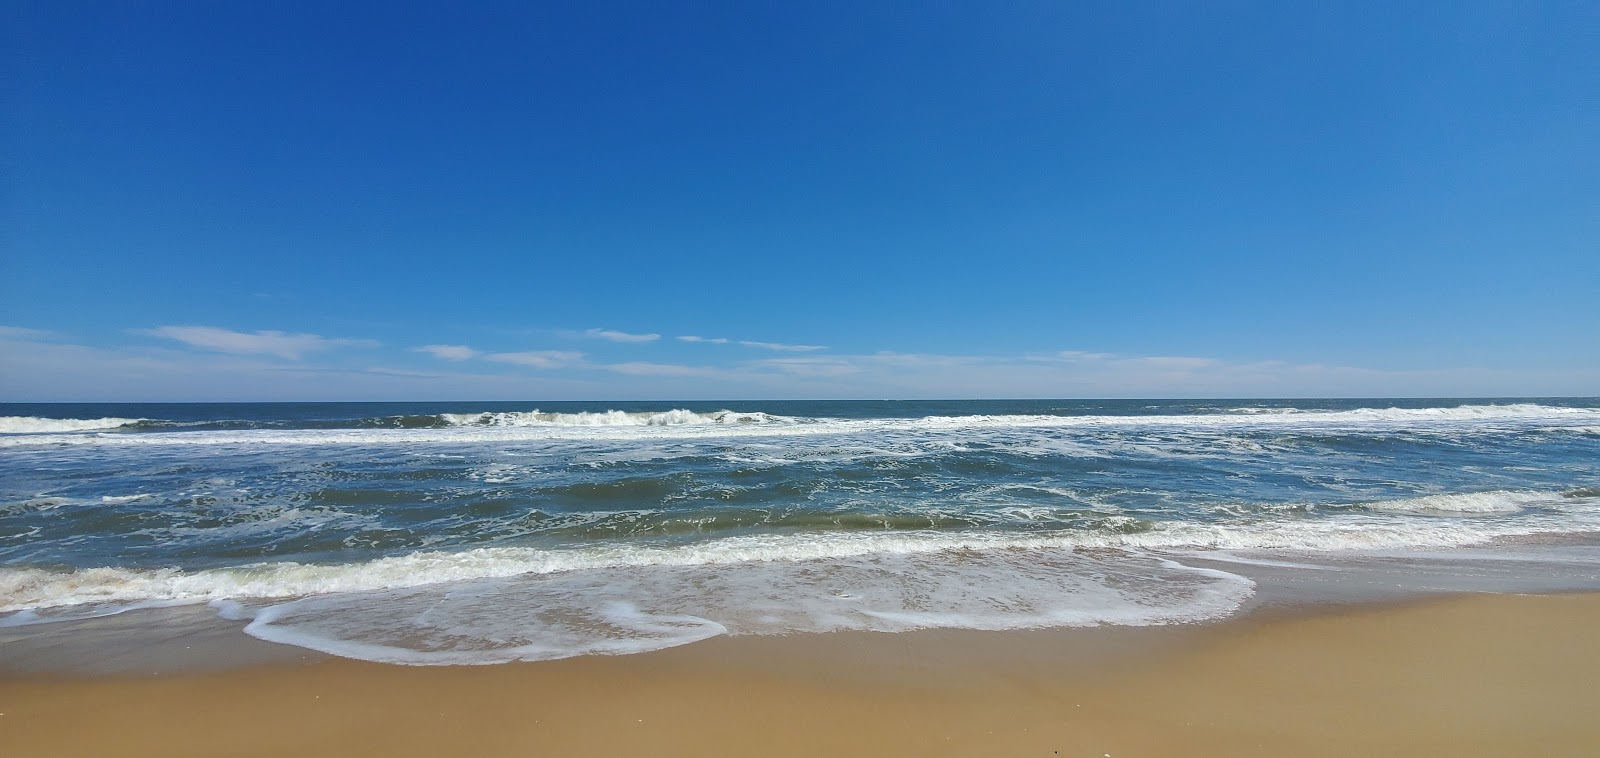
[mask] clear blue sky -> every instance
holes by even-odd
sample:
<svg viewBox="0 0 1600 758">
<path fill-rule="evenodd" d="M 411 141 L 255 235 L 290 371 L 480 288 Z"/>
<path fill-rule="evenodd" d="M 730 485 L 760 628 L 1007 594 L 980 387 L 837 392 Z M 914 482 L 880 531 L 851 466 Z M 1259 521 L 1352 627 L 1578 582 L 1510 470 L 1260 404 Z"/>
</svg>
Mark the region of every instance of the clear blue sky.
<svg viewBox="0 0 1600 758">
<path fill-rule="evenodd" d="M 1032 3 L 579 3 L 530 9 L 533 3 L 124 3 L 5 0 L 3 257 L 0 261 L 0 400 L 902 397 L 1600 394 L 1600 6 L 1595 3 Z"/>
</svg>

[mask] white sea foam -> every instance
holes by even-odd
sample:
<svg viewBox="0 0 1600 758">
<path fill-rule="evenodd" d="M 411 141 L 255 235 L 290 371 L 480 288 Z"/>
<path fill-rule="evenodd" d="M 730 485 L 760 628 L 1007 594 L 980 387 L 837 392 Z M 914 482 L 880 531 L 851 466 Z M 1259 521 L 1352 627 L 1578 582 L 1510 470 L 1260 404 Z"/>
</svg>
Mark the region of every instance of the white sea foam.
<svg viewBox="0 0 1600 758">
<path fill-rule="evenodd" d="M 623 654 L 679 645 L 721 634 L 776 634 L 850 629 L 891 632 L 930 627 L 985 629 L 1100 625 L 1148 625 L 1202 620 L 1232 613 L 1253 590 L 1251 581 L 1222 571 L 1191 568 L 1168 560 L 1133 554 L 1087 556 L 1069 551 L 1011 549 L 962 554 L 958 560 L 936 553 L 875 553 L 808 561 L 772 561 L 736 567 L 713 564 L 667 566 L 648 572 L 619 568 L 457 583 L 445 588 L 408 588 L 367 594 L 313 597 L 253 610 L 238 606 L 223 608 L 233 617 L 252 617 L 247 634 L 345 656 L 401 664 L 481 664 L 599 654 Z"/>
<path fill-rule="evenodd" d="M 1211 413 L 1180 415 L 1107 416 L 1103 415 L 1066 416 L 1047 415 L 955 416 L 931 416 L 918 420 L 919 425 L 936 428 L 975 426 L 1100 426 L 1241 427 L 1321 425 L 1348 425 L 1479 421 L 1515 421 L 1542 420 L 1575 423 L 1600 421 L 1600 409 L 1521 403 L 1517 404 L 1416 408 L 1365 408 L 1337 411 L 1286 408 L 1254 413 Z"/>
<path fill-rule="evenodd" d="M 916 535 L 803 538 L 747 537 L 687 548 L 617 547 L 568 551 L 492 548 L 456 553 L 426 553 L 343 566 L 270 565 L 199 572 L 92 569 L 58 575 L 36 570 L 0 572 L 0 596 L 24 603 L 49 597 L 75 604 L 27 608 L 0 621 L 11 626 L 93 617 L 138 607 L 210 600 L 227 616 L 252 619 L 245 631 L 265 639 L 368 660 L 415 664 L 466 664 L 636 652 L 681 644 L 717 634 L 762 634 L 849 629 L 892 631 L 926 627 L 1003 628 L 1106 624 L 1144 625 L 1203 620 L 1231 613 L 1253 590 L 1247 579 L 1126 551 L 1082 553 L 1056 540 Z"/>
<path fill-rule="evenodd" d="M 957 564 L 974 553 L 1015 550 L 1071 552 L 1080 549 L 1147 550 L 1189 549 L 1322 551 L 1453 547 L 1482 544 L 1497 538 L 1600 530 L 1600 498 L 1559 493 L 1497 492 L 1458 496 L 1431 496 L 1404 501 L 1386 501 L 1385 512 L 1345 512 L 1316 519 L 1265 519 L 1250 523 L 1157 522 L 1143 531 L 1127 531 L 1134 523 L 1108 523 L 1100 530 L 1077 529 L 1030 533 L 907 531 L 750 534 L 679 545 L 608 543 L 567 548 L 489 547 L 452 552 L 427 551 L 351 564 L 322 565 L 280 562 L 189 572 L 167 569 L 90 568 L 64 572 L 33 568 L 0 568 L 0 612 L 83 604 L 175 600 L 204 601 L 234 598 L 283 598 L 334 593 L 366 592 L 477 579 L 616 569 L 651 571 L 662 567 L 822 561 L 878 555 L 944 555 Z M 1537 505 L 1542 511 L 1521 513 L 1514 519 L 1418 519 L 1404 511 L 1439 510 L 1438 504 L 1473 501 L 1505 501 L 1525 510 Z"/>
<path fill-rule="evenodd" d="M 35 434 L 75 432 L 112 429 L 139 423 L 144 419 L 117 418 L 111 417 L 92 419 L 66 419 L 18 416 L 2 416 L 0 420 L 0 434 Z"/>
<path fill-rule="evenodd" d="M 1553 494 L 1534 491 L 1498 491 L 1480 493 L 1444 494 L 1366 503 L 1365 506 L 1374 510 L 1409 513 L 1493 514 L 1518 512 L 1528 505 L 1554 502 Z"/>
<path fill-rule="evenodd" d="M 520 413 L 442 415 L 452 427 L 423 429 L 231 430 L 176 431 L 148 434 L 39 434 L 0 436 L 0 447 L 46 444 L 138 445 L 405 445 L 556 440 L 601 441 L 659 439 L 755 438 L 782 439 L 845 435 L 942 434 L 965 431 L 988 432 L 1061 429 L 1089 433 L 1133 431 L 1197 432 L 1278 430 L 1293 431 L 1408 431 L 1448 433 L 1517 429 L 1588 430 L 1600 423 L 1600 409 L 1522 404 L 1410 409 L 1395 408 L 1260 414 L 1223 413 L 1153 416 L 980 415 L 858 419 L 800 418 L 731 411 L 701 414 L 678 410 L 652 413 L 607 412 L 570 414 Z M 1022 444 L 1038 445 L 1042 451 L 1097 454 L 1063 439 L 1034 439 Z M 1128 442 L 1149 454 L 1162 454 L 1162 450 L 1145 443 Z M 1187 446 L 1166 452 L 1184 456 Z"/>
<path fill-rule="evenodd" d="M 681 409 L 659 412 L 628 412 L 613 410 L 600 412 L 548 413 L 536 410 L 524 412 L 490 412 L 466 414 L 440 414 L 441 419 L 454 426 L 523 427 L 668 426 L 714 424 L 737 424 L 770 423 L 790 420 L 784 417 L 758 412 L 719 411 L 703 414 Z"/>
<path fill-rule="evenodd" d="M 332 524 L 376 526 L 380 520 L 372 514 L 356 514 L 328 508 L 299 508 L 277 503 L 234 510 L 221 522 L 198 527 L 179 524 L 139 530 L 132 533 L 147 537 L 154 541 L 169 540 L 181 541 L 193 537 L 220 544 L 225 544 L 234 540 L 257 537 L 275 532 L 310 532 Z"/>
<path fill-rule="evenodd" d="M 102 615 L 133 607 L 210 601 L 230 616 L 248 620 L 248 634 L 348 657 L 405 664 L 468 664 L 647 651 L 723 634 L 766 634 L 853 629 L 887 631 L 932 627 L 988 629 L 1107 624 L 1147 625 L 1204 620 L 1229 614 L 1252 593 L 1252 582 L 1234 574 L 1182 565 L 1162 555 L 1231 558 L 1235 551 L 1334 556 L 1384 550 L 1458 548 L 1510 537 L 1600 529 L 1600 498 L 1586 492 L 1503 491 L 1382 501 L 1312 519 L 1284 517 L 1245 523 L 1159 522 L 1142 531 L 1123 532 L 1134 524 L 1039 533 L 903 531 L 749 534 L 686 544 L 596 543 L 571 548 L 489 547 L 454 552 L 426 551 L 351 564 L 317 565 L 284 562 L 206 570 L 96 568 L 62 572 L 27 567 L 0 570 L 0 625 L 19 625 Z M 1504 517 L 1418 519 L 1419 512 Z"/>
<path fill-rule="evenodd" d="M 69 498 L 49 496 L 45 496 L 12 503 L 0 504 L 0 515 L 10 515 L 51 510 L 75 504 L 77 502 Z"/>
<path fill-rule="evenodd" d="M 192 604 L 191 600 L 166 600 L 111 604 L 91 604 L 52 609 L 27 610 L 19 611 L 0 619 L 0 628 L 25 626 L 66 621 L 78 621 L 117 615 L 132 611 Z"/>
</svg>

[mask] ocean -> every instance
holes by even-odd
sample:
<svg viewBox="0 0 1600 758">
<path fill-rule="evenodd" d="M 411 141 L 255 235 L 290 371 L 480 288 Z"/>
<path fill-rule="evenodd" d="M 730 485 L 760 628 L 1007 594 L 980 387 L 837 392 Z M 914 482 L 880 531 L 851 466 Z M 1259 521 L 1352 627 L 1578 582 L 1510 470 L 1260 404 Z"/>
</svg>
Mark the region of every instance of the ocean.
<svg viewBox="0 0 1600 758">
<path fill-rule="evenodd" d="M 207 603 L 255 637 L 353 658 L 405 664 L 472 664 L 649 651 L 722 635 L 1203 623 L 1239 614 L 1269 584 L 1288 594 L 1357 593 L 1600 589 L 1600 399 L 801 401 L 604 403 L 0 404 L 0 627 L 45 624 L 155 607 Z"/>
</svg>

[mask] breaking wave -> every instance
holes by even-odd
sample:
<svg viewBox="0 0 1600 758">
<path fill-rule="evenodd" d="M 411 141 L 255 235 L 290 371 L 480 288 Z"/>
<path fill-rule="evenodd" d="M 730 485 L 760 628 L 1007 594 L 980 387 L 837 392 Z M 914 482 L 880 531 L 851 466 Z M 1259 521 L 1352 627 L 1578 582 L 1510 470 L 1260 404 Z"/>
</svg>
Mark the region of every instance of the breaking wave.
<svg viewBox="0 0 1600 758">
<path fill-rule="evenodd" d="M 1434 495 L 1369 503 L 1365 505 L 1372 510 L 1406 513 L 1440 513 L 1473 514 L 1514 513 L 1529 505 L 1551 501 L 1551 494 L 1533 491 L 1503 491 L 1497 492 Z"/>
<path fill-rule="evenodd" d="M 21 416 L 2 416 L 0 420 L 0 434 L 22 434 L 63 433 L 131 427 L 144 423 L 144 419 L 115 418 L 79 419 L 68 419 Z"/>
<path fill-rule="evenodd" d="M 649 437 L 767 436 L 904 433 L 939 434 L 952 432 L 1015 429 L 1110 431 L 1160 429 L 1200 431 L 1307 430 L 1493 431 L 1500 428 L 1547 429 L 1578 435 L 1600 427 L 1600 409 L 1532 404 L 1468 405 L 1446 408 L 1366 408 L 1340 411 L 1276 409 L 1258 413 L 1218 412 L 1175 415 L 964 415 L 857 418 L 804 417 L 729 410 L 698 412 L 681 409 L 639 412 L 616 410 L 568 413 L 525 411 L 389 416 L 342 420 L 177 422 L 130 419 L 69 420 L 31 419 L 8 431 L 32 433 L 0 439 L 0 447 L 45 444 L 116 445 L 197 445 L 220 444 L 330 445 L 456 443 L 477 440 L 513 440 L 575 437 L 622 440 Z M 125 434 L 47 434 L 51 432 L 106 431 L 111 429 L 151 433 Z"/>
<path fill-rule="evenodd" d="M 682 425 L 771 423 L 790 419 L 759 412 L 742 412 L 726 410 L 709 413 L 700 413 L 679 409 L 658 412 L 629 412 L 614 410 L 600 412 L 548 413 L 535 410 L 524 412 L 491 412 L 468 414 L 439 414 L 438 418 L 451 426 L 524 427 L 551 426 L 673 426 Z"/>
<path fill-rule="evenodd" d="M 1289 519 L 1227 524 L 1186 521 L 1157 522 L 1142 530 L 1124 531 L 1113 527 L 1022 533 L 994 531 L 939 532 L 933 529 L 783 533 L 732 536 L 677 546 L 634 543 L 602 543 L 570 548 L 488 547 L 452 552 L 420 552 L 356 563 L 326 565 L 279 562 L 188 572 L 175 569 L 88 568 L 65 572 L 39 568 L 0 568 L 0 612 L 100 603 L 288 597 L 383 590 L 476 579 L 623 568 L 641 570 L 666 566 L 726 565 L 825 560 L 875 555 L 946 554 L 958 562 L 976 552 L 1019 550 L 1043 551 L 1204 549 L 1326 551 L 1404 548 L 1444 548 L 1483 544 L 1499 538 L 1600 529 L 1600 498 L 1577 491 L 1561 492 L 1493 492 L 1459 495 L 1438 495 L 1360 504 L 1378 514 L 1348 513 L 1317 520 Z M 1514 521 L 1450 520 L 1407 521 L 1402 514 L 1419 512 L 1506 513 L 1537 505 L 1551 508 L 1548 518 L 1533 516 Z"/>
</svg>

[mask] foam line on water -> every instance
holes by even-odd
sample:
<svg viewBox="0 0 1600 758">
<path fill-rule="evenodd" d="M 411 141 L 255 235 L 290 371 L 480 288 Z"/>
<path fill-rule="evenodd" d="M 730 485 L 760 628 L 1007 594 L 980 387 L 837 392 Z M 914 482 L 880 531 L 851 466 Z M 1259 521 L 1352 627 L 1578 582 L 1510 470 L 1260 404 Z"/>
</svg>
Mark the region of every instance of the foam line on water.
<svg viewBox="0 0 1600 758">
<path fill-rule="evenodd" d="M 179 600 L 155 600 L 140 602 L 113 604 L 97 604 L 86 606 L 76 606 L 66 610 L 57 609 L 53 612 L 36 610 L 23 610 L 4 617 L 0 617 L 0 628 L 27 626 L 38 624 L 86 620 L 111 616 L 138 610 L 174 607 L 193 604 L 199 601 L 185 599 Z"/>
<path fill-rule="evenodd" d="M 237 604 L 223 609 L 231 618 L 251 618 L 244 631 L 259 638 L 364 660 L 415 665 L 485 664 L 597 654 L 626 654 L 675 646 L 722 634 L 755 635 L 857 630 L 895 632 L 927 628 L 1005 629 L 1102 625 L 1151 625 L 1199 621 L 1231 614 L 1253 592 L 1254 582 L 1235 574 L 1132 553 L 1086 555 L 1068 551 L 1015 549 L 951 555 L 935 553 L 873 554 L 805 561 L 777 561 L 746 565 L 680 565 L 644 572 L 622 568 L 481 580 L 438 586 L 306 598 L 252 609 Z"/>
<path fill-rule="evenodd" d="M 657 412 L 629 412 L 614 410 L 600 412 L 548 413 L 535 410 L 524 412 L 492 412 L 452 414 L 439 414 L 439 418 L 452 426 L 485 427 L 527 427 L 666 426 L 728 424 L 751 424 L 793 422 L 790 418 L 758 412 L 745 412 L 726 410 L 708 413 L 699 413 L 681 409 Z"/>
<path fill-rule="evenodd" d="M 621 440 L 734 437 L 771 438 L 829 435 L 908 433 L 944 433 L 969 430 L 1044 429 L 1107 431 L 1158 429 L 1187 430 L 1495 430 L 1500 428 L 1586 430 L 1600 422 L 1600 409 L 1527 404 L 1410 409 L 1399 408 L 1252 414 L 1219 413 L 1136 416 L 979 415 L 860 419 L 805 418 L 727 411 L 707 415 L 675 410 L 656 413 L 626 413 L 618 411 L 590 414 L 463 414 L 460 423 L 436 428 L 243 429 L 147 433 L 33 434 L 0 436 L 0 447 L 49 444 L 104 445 L 307 445 L 450 444 L 547 440 Z"/>
<path fill-rule="evenodd" d="M 138 419 L 110 417 L 91 419 L 68 419 L 21 416 L 0 416 L 0 434 L 33 434 L 75 432 L 113 429 L 140 424 L 145 419 Z"/>
<path fill-rule="evenodd" d="M 1374 510 L 1407 513 L 1457 513 L 1468 514 L 1515 513 L 1527 506 L 1552 500 L 1552 493 L 1532 491 L 1499 491 L 1480 493 L 1444 494 L 1371 502 L 1363 505 Z"/>
<path fill-rule="evenodd" d="M 1112 549 L 1169 550 L 1178 549 L 1331 551 L 1394 548 L 1445 548 L 1480 544 L 1503 537 L 1600 531 L 1600 497 L 1559 492 L 1474 493 L 1470 501 L 1487 510 L 1497 501 L 1528 511 L 1513 517 L 1421 517 L 1386 500 L 1392 512 L 1352 509 L 1318 519 L 1272 518 L 1246 523 L 1156 522 L 1143 531 L 1067 529 L 1035 532 L 902 530 L 837 532 L 821 531 L 740 535 L 676 545 L 625 542 L 595 543 L 570 548 L 486 547 L 449 552 L 425 551 L 355 563 L 325 565 L 279 562 L 189 572 L 173 569 L 88 568 L 65 572 L 33 567 L 0 568 L 0 612 L 84 604 L 177 600 L 205 601 L 238 597 L 275 598 L 346 592 L 364 592 L 474 579 L 606 569 L 805 561 L 876 555 L 909 555 L 968 551 Z M 1438 503 L 1440 496 L 1425 496 L 1412 502 Z"/>
</svg>

